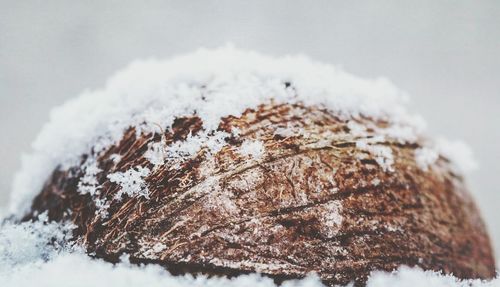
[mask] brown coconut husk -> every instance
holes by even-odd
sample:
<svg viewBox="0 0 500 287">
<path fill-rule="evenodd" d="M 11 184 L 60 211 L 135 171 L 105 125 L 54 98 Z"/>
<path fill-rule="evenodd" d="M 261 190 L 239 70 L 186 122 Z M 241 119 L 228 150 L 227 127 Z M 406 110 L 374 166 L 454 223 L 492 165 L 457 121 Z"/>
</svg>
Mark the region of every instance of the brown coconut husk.
<svg viewBox="0 0 500 287">
<path fill-rule="evenodd" d="M 227 145 L 212 157 L 205 148 L 192 157 L 154 167 L 144 156 L 150 143 L 163 141 L 166 146 L 183 140 L 202 131 L 202 121 L 195 115 L 178 119 L 162 134 L 137 134 L 133 127 L 128 130 L 121 141 L 98 155 L 100 198 L 110 202 L 107 218 L 98 214 L 94 198 L 78 192 L 78 182 L 85 172 L 80 165 L 67 170 L 56 169 L 33 203 L 28 219 L 47 210 L 50 219 L 58 221 L 70 220 L 77 226 L 73 236 L 93 256 L 117 263 L 121 254 L 129 254 L 132 263 L 159 263 L 175 274 L 202 273 L 213 275 L 235 275 L 257 271 L 280 281 L 291 278 L 301 278 L 310 272 L 316 272 L 327 285 L 344 284 L 353 281 L 362 285 L 372 270 L 393 270 L 401 265 L 418 266 L 426 270 L 440 271 L 462 278 L 493 278 L 496 272 L 489 238 L 476 206 L 467 192 L 462 177 L 453 172 L 447 159 L 441 156 L 427 172 L 416 165 L 414 153 L 420 143 L 407 144 L 389 140 L 380 144 L 391 149 L 394 156 L 393 171 L 382 168 L 374 155 L 355 146 L 360 137 L 351 131 L 347 121 L 321 108 L 299 105 L 279 105 L 269 104 L 245 111 L 240 117 L 228 117 L 221 120 L 219 130 L 230 132 L 237 128 L 241 132 L 225 139 Z M 126 196 L 120 200 L 114 198 L 121 187 L 108 179 L 106 175 L 139 166 L 146 167 L 153 171 L 145 178 L 150 198 Z M 257 159 L 240 153 L 239 149 L 246 140 L 262 142 L 265 149 Z M 386 123 L 358 117 L 357 123 L 384 127 Z M 277 128 L 292 127 L 293 134 L 279 134 Z M 364 139 L 378 135 L 374 129 L 368 129 Z M 82 155 L 82 165 L 88 157 L 97 155 Z M 117 153 L 121 160 L 112 160 Z"/>
</svg>

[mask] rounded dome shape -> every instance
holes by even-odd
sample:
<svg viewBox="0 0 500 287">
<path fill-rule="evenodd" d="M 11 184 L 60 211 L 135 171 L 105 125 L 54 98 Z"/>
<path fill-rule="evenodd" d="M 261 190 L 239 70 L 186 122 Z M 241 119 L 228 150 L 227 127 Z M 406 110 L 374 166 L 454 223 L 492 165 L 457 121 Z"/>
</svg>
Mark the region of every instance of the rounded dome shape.
<svg viewBox="0 0 500 287">
<path fill-rule="evenodd" d="M 274 59 L 229 48 L 213 52 L 203 51 L 163 63 L 152 62 L 132 65 L 127 71 L 115 77 L 104 90 L 88 93 L 58 109 L 36 142 L 35 151 L 27 161 L 32 166 L 50 167 L 44 184 L 22 181 L 35 173 L 26 167 L 17 177 L 18 201 L 15 205 L 19 213 L 28 210 L 26 220 L 46 211 L 51 220 L 70 220 L 76 225 L 75 240 L 94 256 L 114 262 L 124 253 L 129 254 L 131 262 L 163 264 L 173 273 L 198 272 L 219 275 L 259 272 L 280 280 L 302 277 L 314 271 L 329 285 L 365 281 L 371 270 L 392 270 L 403 264 L 451 273 L 462 278 L 490 278 L 494 276 L 494 262 L 488 236 L 478 212 L 465 187 L 459 167 L 446 150 L 422 136 L 420 121 L 404 110 L 404 95 L 385 80 L 361 80 L 336 69 L 301 58 Z M 20 204 L 38 187 L 40 191 L 27 209 Z"/>
</svg>

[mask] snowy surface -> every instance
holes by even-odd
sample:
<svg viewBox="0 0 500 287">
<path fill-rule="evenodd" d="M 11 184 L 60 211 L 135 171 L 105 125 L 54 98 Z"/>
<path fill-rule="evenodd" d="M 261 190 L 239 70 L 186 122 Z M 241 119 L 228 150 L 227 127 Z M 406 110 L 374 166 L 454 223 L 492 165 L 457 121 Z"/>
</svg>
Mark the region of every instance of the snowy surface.
<svg viewBox="0 0 500 287">
<path fill-rule="evenodd" d="M 392 166 L 394 162 L 394 159 L 391 148 L 383 145 L 372 144 L 365 140 L 360 140 L 356 142 L 356 147 L 362 150 L 369 152 L 375 159 L 377 163 L 381 166 L 383 170 L 388 171 L 392 171 L 394 170 Z"/>
<path fill-rule="evenodd" d="M 439 156 L 438 152 L 434 149 L 423 147 L 424 148 L 419 148 L 415 150 L 415 159 L 417 164 L 422 170 L 426 171 L 430 168 L 428 167 L 438 160 Z"/>
<path fill-rule="evenodd" d="M 168 147 L 163 146 L 161 142 L 151 145 L 146 156 L 151 163 L 159 166 L 169 159 L 188 158 L 204 147 L 214 153 L 222 148 L 227 133 L 215 131 L 222 116 L 241 114 L 244 110 L 272 100 L 276 103 L 302 103 L 326 108 L 340 117 L 351 119 L 370 117 L 388 122 L 388 128 L 376 130 L 380 135 L 399 142 L 415 142 L 426 126 L 419 116 L 412 115 L 406 111 L 407 96 L 385 79 L 361 79 L 332 66 L 312 61 L 304 56 L 292 56 L 274 58 L 247 51 L 242 51 L 228 46 L 215 50 L 202 50 L 165 61 L 151 60 L 136 62 L 111 78 L 103 89 L 85 92 L 52 111 L 50 121 L 46 124 L 33 144 L 33 152 L 22 159 L 22 167 L 14 179 L 10 212 L 14 214 L 21 214 L 26 211 L 32 198 L 41 188 L 42 184 L 56 166 L 67 168 L 78 163 L 81 154 L 87 154 L 92 150 L 97 154 L 120 139 L 127 128 L 134 127 L 138 133 L 160 132 L 171 125 L 176 117 L 197 114 L 203 122 L 204 132 Z M 382 167 L 389 172 L 392 168 L 392 155 L 389 149 L 375 145 L 360 143 L 361 147 L 374 154 Z M 457 170 L 468 170 L 473 165 L 468 158 L 456 156 L 464 147 L 460 144 L 441 145 L 438 151 L 452 156 L 456 161 Z M 80 184 L 80 192 L 85 193 L 98 193 L 98 187 L 93 185 L 92 174 L 98 171 L 88 161 L 87 176 Z M 255 156 L 259 155 L 260 148 L 256 143 L 244 146 L 242 152 L 249 152 Z M 124 193 L 137 193 L 136 184 L 125 187 Z M 121 178 L 116 174 L 115 181 Z"/>
<path fill-rule="evenodd" d="M 163 132 L 178 117 L 196 114 L 203 121 L 203 131 L 169 146 L 163 145 L 163 140 L 149 145 L 146 157 L 154 166 L 173 163 L 194 156 L 202 147 L 215 154 L 223 147 L 227 133 L 216 131 L 221 118 L 230 115 L 239 116 L 246 108 L 254 108 L 261 103 L 301 103 L 322 107 L 347 120 L 369 117 L 387 122 L 387 128 L 375 130 L 380 136 L 367 141 L 358 141 L 357 147 L 370 153 L 385 172 L 391 172 L 394 159 L 391 149 L 379 143 L 386 140 L 404 143 L 421 139 L 425 125 L 420 117 L 408 113 L 405 106 L 407 96 L 385 79 L 361 79 L 332 66 L 314 62 L 303 56 L 273 58 L 250 52 L 227 47 L 213 51 L 202 50 L 166 61 L 149 60 L 134 63 L 110 79 L 102 90 L 88 91 L 52 111 L 50 121 L 46 124 L 33 144 L 33 152 L 23 158 L 23 167 L 15 177 L 9 214 L 20 216 L 26 211 L 34 195 L 39 192 L 45 180 L 56 167 L 68 168 L 79 163 L 81 155 L 95 152 L 83 163 L 84 175 L 78 184 L 79 192 L 98 196 L 100 190 L 94 176 L 100 171 L 95 162 L 95 156 L 120 139 L 129 127 L 135 127 L 137 133 Z M 158 266 L 136 267 L 125 262 L 115 265 L 88 258 L 78 247 L 63 245 L 69 226 L 46 222 L 42 216 L 38 222 L 18 225 L 6 223 L 0 228 L 0 281 L 2 286 L 31 286 L 34 281 L 41 286 L 275 286 L 271 280 L 255 275 L 241 276 L 231 280 L 220 278 L 207 279 L 203 277 L 193 278 L 189 276 L 173 277 Z M 376 273 L 370 279 L 369 286 L 415 286 L 415 279 L 423 286 L 487 286 L 477 281 L 461 282 L 452 277 L 411 269 L 403 268 L 396 274 Z M 441 140 L 435 143 L 430 142 L 421 150 L 415 153 L 415 160 L 423 170 L 429 169 L 438 154 L 449 158 L 458 172 L 465 172 L 476 166 L 469 151 L 464 144 Z M 121 187 L 119 195 L 148 197 L 148 193 L 143 178 L 149 174 L 149 169 L 134 167 L 124 172 L 109 174 L 108 179 Z M 258 141 L 243 142 L 240 153 L 256 159 L 264 152 L 264 146 Z M 317 278 L 312 275 L 305 280 L 289 282 L 284 286 L 321 286 Z M 362 136 L 368 129 L 350 120 L 351 132 Z M 107 202 L 96 202 L 102 215 L 106 214 Z M 284 129 L 281 134 L 297 133 L 292 129 Z M 332 213 L 343 206 L 331 206 Z M 335 225 L 337 219 L 324 217 Z"/>
<path fill-rule="evenodd" d="M 231 279 L 223 278 L 207 278 L 203 276 L 194 277 L 190 275 L 178 276 L 173 276 L 158 265 L 137 266 L 129 264 L 126 256 L 121 257 L 121 263 L 113 264 L 89 257 L 81 250 L 74 246 L 65 246 L 62 242 L 68 237 L 71 226 L 45 222 L 42 214 L 41 220 L 34 223 L 29 222 L 21 224 L 4 223 L 0 229 L 0 285 L 7 287 L 26 287 L 30 286 L 47 287 L 95 286 L 112 287 L 138 286 L 201 287 L 221 286 L 238 287 L 272 287 L 276 286 L 271 279 L 256 274 L 242 275 Z M 446 276 L 432 272 L 425 272 L 417 268 L 402 267 L 395 273 L 376 272 L 371 275 L 367 286 L 378 287 L 403 286 L 440 286 L 444 287 L 487 286 L 500 286 L 500 278 L 485 283 L 478 280 L 466 280 L 462 281 L 452 276 Z M 287 287 L 314 287 L 323 286 L 315 275 L 312 274 L 305 279 L 285 282 L 282 286 Z M 56 245 L 46 245 L 50 242 L 56 242 Z"/>
<path fill-rule="evenodd" d="M 150 172 L 149 168 L 139 167 L 129 169 L 125 172 L 118 172 L 110 174 L 107 176 L 110 181 L 119 184 L 121 187 L 120 191 L 116 194 L 117 199 L 121 199 L 124 194 L 126 194 L 131 197 L 134 196 L 141 196 L 149 199 L 149 195 L 144 178 L 148 176 Z"/>
<path fill-rule="evenodd" d="M 239 153 L 245 156 L 250 156 L 251 158 L 258 159 L 261 157 L 265 150 L 265 148 L 262 142 L 260 141 L 247 141 L 249 140 L 242 142 L 242 145 L 239 150 Z"/>
</svg>

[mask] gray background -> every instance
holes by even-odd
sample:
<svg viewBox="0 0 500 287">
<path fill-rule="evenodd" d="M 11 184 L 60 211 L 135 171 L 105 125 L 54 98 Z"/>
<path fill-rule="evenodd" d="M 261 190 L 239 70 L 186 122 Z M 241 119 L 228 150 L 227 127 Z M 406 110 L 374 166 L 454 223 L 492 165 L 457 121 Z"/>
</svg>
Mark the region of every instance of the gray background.
<svg viewBox="0 0 500 287">
<path fill-rule="evenodd" d="M 163 58 L 200 47 L 217 47 L 230 40 L 237 46 L 276 55 L 303 52 L 316 59 L 341 65 L 349 72 L 366 77 L 385 76 L 412 95 L 412 109 L 421 113 L 427 119 L 431 134 L 463 139 L 473 147 L 482 168 L 469 176 L 469 184 L 481 207 L 495 241 L 500 243 L 500 223 L 497 219 L 500 200 L 498 181 L 500 177 L 500 132 L 497 126 L 500 122 L 500 1 L 369 1 L 356 5 L 357 1 L 141 1 L 0 1 L 0 207 L 6 205 L 13 173 L 20 167 L 20 153 L 29 151 L 30 143 L 47 119 L 50 108 L 87 89 L 100 88 L 108 76 L 134 59 L 153 57 Z"/>
</svg>

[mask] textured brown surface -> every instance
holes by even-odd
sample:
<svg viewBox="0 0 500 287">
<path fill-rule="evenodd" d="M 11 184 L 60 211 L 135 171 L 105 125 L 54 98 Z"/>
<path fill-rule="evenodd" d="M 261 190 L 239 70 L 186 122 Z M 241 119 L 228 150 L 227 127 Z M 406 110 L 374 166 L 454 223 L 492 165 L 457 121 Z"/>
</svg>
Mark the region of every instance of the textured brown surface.
<svg viewBox="0 0 500 287">
<path fill-rule="evenodd" d="M 287 105 L 266 105 L 254 110 L 247 110 L 241 118 L 229 117 L 220 122 L 220 130 L 231 131 L 235 126 L 241 130 L 240 135 L 226 138 L 227 145 L 214 157 L 207 156 L 203 150 L 194 157 L 176 166 L 168 164 L 156 168 L 143 157 L 149 143 L 164 140 L 168 144 L 185 139 L 189 133 L 195 134 L 201 130 L 201 120 L 195 116 L 176 120 L 163 139 L 159 134 L 137 136 L 133 128 L 127 132 L 120 143 L 98 156 L 98 163 L 103 172 L 98 175 L 102 196 L 111 201 L 121 187 L 106 179 L 107 174 L 140 165 L 153 171 L 146 179 L 151 198 L 126 197 L 121 201 L 113 200 L 106 219 L 96 215 L 94 203 L 89 195 L 82 195 L 77 192 L 77 184 L 84 171 L 77 166 L 67 171 L 56 170 L 34 202 L 29 218 L 38 212 L 48 210 L 50 218 L 56 220 L 71 219 L 77 226 L 76 239 L 87 247 L 88 253 L 113 262 L 123 253 L 130 254 L 132 262 L 154 262 L 162 264 L 175 273 L 194 272 L 231 275 L 257 271 L 281 280 L 288 278 L 299 278 L 312 271 L 317 272 L 327 284 L 346 283 L 352 280 L 362 283 L 372 269 L 392 270 L 403 264 L 452 273 L 461 278 L 490 278 L 494 276 L 494 262 L 488 236 L 474 204 L 465 189 L 462 179 L 451 171 L 448 161 L 441 157 L 427 173 L 416 167 L 414 152 L 418 145 L 387 141 L 382 144 L 391 148 L 395 160 L 393 172 L 384 171 L 370 154 L 356 147 L 356 138 L 345 121 L 321 109 Z M 264 143 L 265 151 L 262 157 L 257 159 L 241 155 L 237 150 L 246 139 L 258 139 Z M 287 127 L 296 132 L 291 136 L 277 134 L 277 129 Z M 115 163 L 111 160 L 112 154 L 121 154 L 121 160 Z M 370 119 L 357 119 L 358 123 L 368 123 Z M 384 127 L 386 123 L 376 122 L 377 127 Z"/>
</svg>

